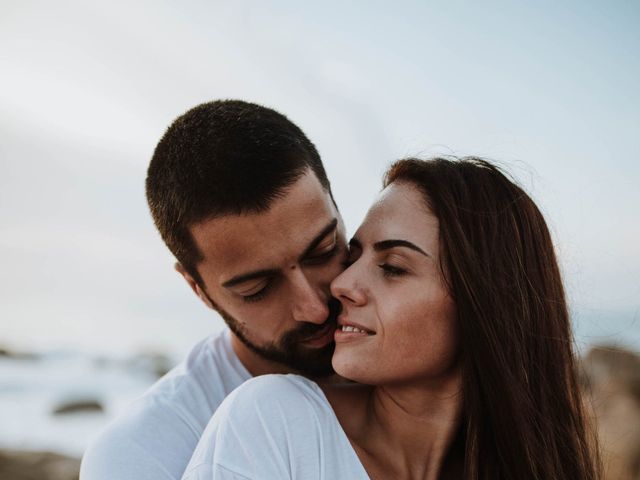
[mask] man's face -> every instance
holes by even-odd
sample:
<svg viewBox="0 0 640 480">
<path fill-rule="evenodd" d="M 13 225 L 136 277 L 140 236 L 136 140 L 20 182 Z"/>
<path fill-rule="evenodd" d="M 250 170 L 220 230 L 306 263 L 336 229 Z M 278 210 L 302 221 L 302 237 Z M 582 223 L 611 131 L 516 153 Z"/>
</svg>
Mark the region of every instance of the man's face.
<svg viewBox="0 0 640 480">
<path fill-rule="evenodd" d="M 193 239 L 205 258 L 196 266 L 204 283 L 196 291 L 219 312 L 239 339 L 252 350 L 268 360 L 276 361 L 307 375 L 321 375 L 331 373 L 331 358 L 334 347 L 333 337 L 338 303 L 331 299 L 329 288 L 331 281 L 342 271 L 346 253 L 346 245 L 343 223 L 329 195 L 322 187 L 315 175 L 310 170 L 285 191 L 284 195 L 274 201 L 266 212 L 242 215 L 229 215 L 204 221 L 191 227 Z"/>
</svg>

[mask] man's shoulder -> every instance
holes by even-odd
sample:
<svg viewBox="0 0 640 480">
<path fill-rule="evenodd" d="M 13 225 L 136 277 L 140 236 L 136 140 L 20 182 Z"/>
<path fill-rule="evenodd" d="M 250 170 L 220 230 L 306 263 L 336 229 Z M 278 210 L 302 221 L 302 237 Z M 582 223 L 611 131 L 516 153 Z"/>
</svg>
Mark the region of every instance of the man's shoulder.
<svg viewBox="0 0 640 480">
<path fill-rule="evenodd" d="M 153 385 L 140 397 L 132 403 L 129 410 L 121 417 L 124 422 L 144 422 L 145 417 L 149 416 L 155 420 L 158 414 L 164 416 L 174 414 L 185 421 L 185 417 L 192 417 L 187 423 L 193 422 L 204 427 L 215 410 L 229 393 L 251 377 L 232 350 L 228 331 L 225 330 L 217 334 L 211 335 L 200 341 L 191 349 L 186 358 Z"/>
<path fill-rule="evenodd" d="M 132 402 L 124 413 L 114 420 L 89 446 L 83 458 L 82 471 L 84 480 L 100 480 L 108 478 L 161 478 L 179 478 L 211 416 L 229 393 L 250 377 L 231 349 L 227 331 L 208 337 L 194 346 L 186 358 L 140 397 Z"/>
<path fill-rule="evenodd" d="M 221 332 L 207 337 L 194 346 L 184 360 L 151 387 L 144 396 L 158 396 L 169 400 L 172 405 L 178 404 L 200 396 L 207 397 L 208 403 L 219 405 L 227 395 L 245 381 L 251 378 L 250 374 L 238 359 L 231 345 L 230 332 L 226 329 Z"/>
</svg>

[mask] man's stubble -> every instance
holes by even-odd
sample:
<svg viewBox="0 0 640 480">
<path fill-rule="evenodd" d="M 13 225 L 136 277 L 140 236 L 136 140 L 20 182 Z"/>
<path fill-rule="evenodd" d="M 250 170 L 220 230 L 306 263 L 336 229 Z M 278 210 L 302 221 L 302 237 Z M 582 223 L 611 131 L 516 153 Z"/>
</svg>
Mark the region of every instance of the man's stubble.
<svg viewBox="0 0 640 480">
<path fill-rule="evenodd" d="M 264 359 L 279 363 L 295 370 L 303 375 L 316 378 L 329 376 L 335 373 L 331 362 L 336 343 L 332 342 L 323 347 L 317 348 L 308 348 L 302 345 L 303 341 L 309 339 L 326 327 L 327 322 L 337 325 L 336 319 L 340 308 L 340 302 L 332 298 L 328 305 L 330 314 L 325 323 L 321 324 L 302 322 L 300 327 L 289 331 L 284 334 L 276 341 L 259 346 L 248 339 L 246 329 L 241 323 L 218 305 L 207 295 L 209 301 L 213 307 L 220 315 L 231 330 L 244 345 Z"/>
</svg>

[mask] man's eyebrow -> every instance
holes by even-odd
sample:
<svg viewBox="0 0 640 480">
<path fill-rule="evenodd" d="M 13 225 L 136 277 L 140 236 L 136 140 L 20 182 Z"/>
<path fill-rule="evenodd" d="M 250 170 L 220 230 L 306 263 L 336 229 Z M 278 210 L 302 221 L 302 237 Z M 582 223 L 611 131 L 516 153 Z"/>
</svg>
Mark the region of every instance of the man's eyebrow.
<svg viewBox="0 0 640 480">
<path fill-rule="evenodd" d="M 226 288 L 230 288 L 239 284 L 255 279 L 274 276 L 278 274 L 280 270 L 274 269 L 264 269 L 238 275 L 224 282 L 222 286 Z M 325 237 L 331 232 L 336 229 L 338 221 L 335 217 L 309 244 L 300 258 L 303 259 L 312 252 Z"/>
<path fill-rule="evenodd" d="M 320 243 L 327 235 L 336 229 L 338 221 L 335 217 L 328 225 L 324 227 L 322 231 L 311 241 L 305 250 L 300 257 L 300 261 L 306 258 Z"/>
<path fill-rule="evenodd" d="M 264 269 L 243 274 L 233 277 L 222 284 L 223 287 L 228 288 L 235 286 L 254 279 L 268 277 L 276 275 L 279 271 L 275 269 Z"/>
<path fill-rule="evenodd" d="M 380 251 L 390 249 L 396 247 L 405 247 L 411 249 L 420 253 L 428 257 L 432 257 L 416 245 L 410 242 L 405 240 L 395 239 L 390 239 L 377 242 L 373 245 L 374 251 Z"/>
</svg>

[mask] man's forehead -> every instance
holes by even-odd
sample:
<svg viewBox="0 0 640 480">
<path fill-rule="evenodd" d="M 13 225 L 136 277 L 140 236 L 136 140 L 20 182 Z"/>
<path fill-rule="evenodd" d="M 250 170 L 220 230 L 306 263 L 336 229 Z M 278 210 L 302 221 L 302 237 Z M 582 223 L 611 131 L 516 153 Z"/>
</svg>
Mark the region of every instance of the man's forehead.
<svg viewBox="0 0 640 480">
<path fill-rule="evenodd" d="M 266 228 L 258 222 L 247 221 L 233 225 L 227 224 L 225 229 L 214 239 L 197 243 L 204 243 L 200 247 L 205 258 L 200 265 L 219 278 L 219 283 L 226 278 L 254 270 L 280 268 L 287 263 L 295 263 L 317 237 L 330 226 L 336 225 L 335 217 L 328 215 L 319 215 L 307 222 L 295 225 L 290 228 Z M 335 231 L 337 229 L 330 229 L 327 234 Z"/>
<path fill-rule="evenodd" d="M 266 212 L 238 215 L 229 215 L 211 219 L 192 226 L 191 232 L 195 242 L 204 257 L 201 266 L 209 270 L 215 270 L 217 275 L 234 275 L 248 269 L 274 268 L 284 261 L 295 260 L 324 228 L 339 216 L 330 197 L 313 175 L 316 185 L 307 178 L 300 179 L 284 197 L 275 201 Z"/>
</svg>

